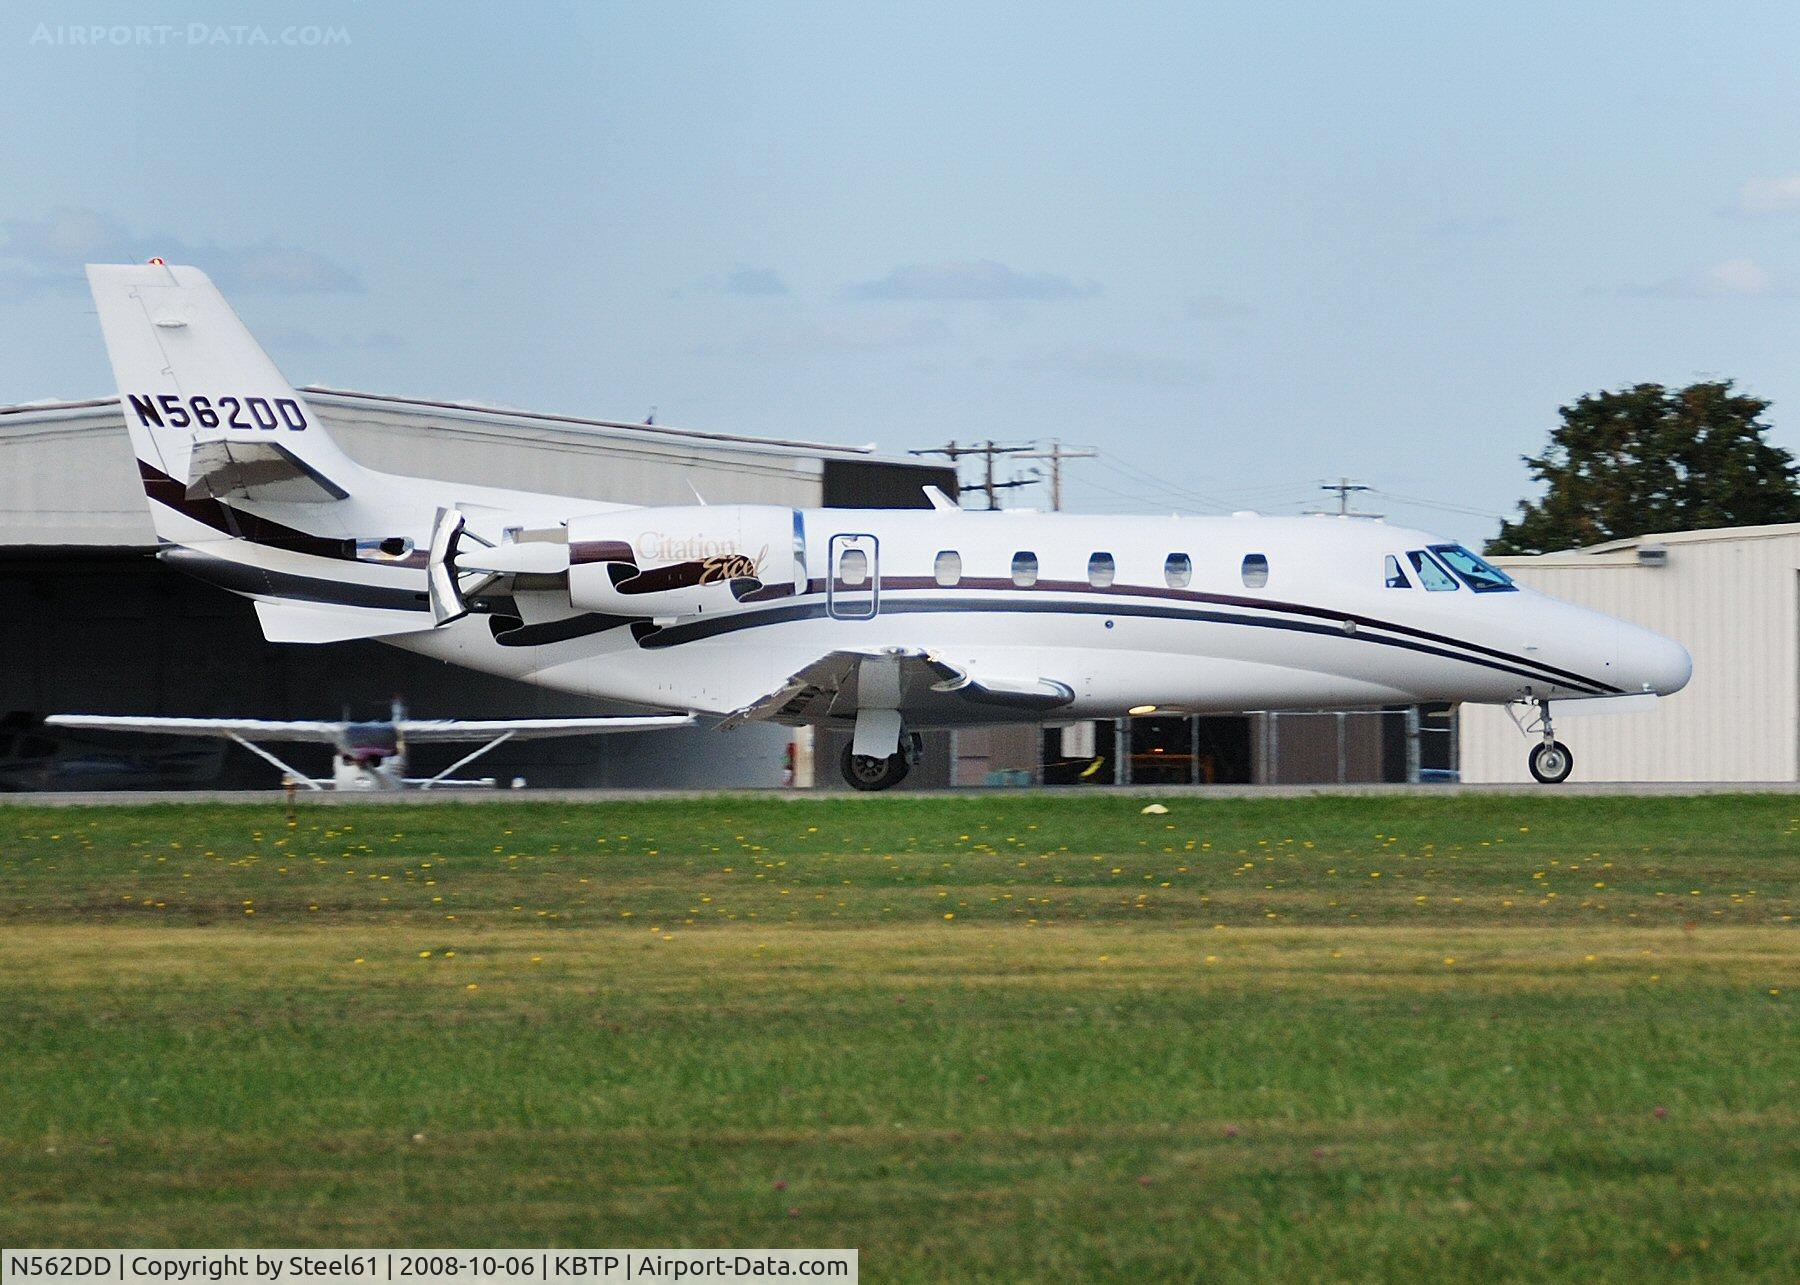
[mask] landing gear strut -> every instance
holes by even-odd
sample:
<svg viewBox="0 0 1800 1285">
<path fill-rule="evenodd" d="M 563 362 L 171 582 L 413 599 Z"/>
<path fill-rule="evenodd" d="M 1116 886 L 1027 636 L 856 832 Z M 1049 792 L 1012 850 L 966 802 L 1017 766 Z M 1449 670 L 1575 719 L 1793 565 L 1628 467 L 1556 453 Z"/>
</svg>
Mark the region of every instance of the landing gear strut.
<svg viewBox="0 0 1800 1285">
<path fill-rule="evenodd" d="M 1572 771 L 1573 756 L 1567 747 L 1555 739 L 1549 702 L 1544 700 L 1535 700 L 1538 713 L 1536 725 L 1523 727 L 1528 736 L 1534 731 L 1541 735 L 1540 743 L 1532 748 L 1528 757 L 1528 768 L 1534 779 L 1543 784 L 1559 784 L 1566 780 Z"/>
<path fill-rule="evenodd" d="M 895 753 L 884 758 L 857 755 L 853 753 L 853 745 L 846 745 L 841 761 L 844 779 L 853 788 L 864 791 L 880 791 L 898 785 L 908 774 L 912 765 L 919 761 L 923 752 L 922 736 L 916 732 L 903 733 Z"/>
</svg>

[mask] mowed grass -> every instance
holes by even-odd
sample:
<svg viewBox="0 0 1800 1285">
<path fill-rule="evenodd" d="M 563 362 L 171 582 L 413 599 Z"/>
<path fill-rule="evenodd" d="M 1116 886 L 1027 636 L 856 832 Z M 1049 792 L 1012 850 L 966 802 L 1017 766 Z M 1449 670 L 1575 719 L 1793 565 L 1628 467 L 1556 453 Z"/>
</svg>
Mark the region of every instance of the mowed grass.
<svg viewBox="0 0 1800 1285">
<path fill-rule="evenodd" d="M 856 1245 L 868 1279 L 1800 1277 L 1800 979 L 1793 917 L 1800 892 L 1800 797 L 1564 798 L 1548 795 L 1206 801 L 1168 797 L 1163 817 L 1124 795 L 322 807 L 222 806 L 0 810 L 0 1242 L 17 1245 Z"/>
</svg>

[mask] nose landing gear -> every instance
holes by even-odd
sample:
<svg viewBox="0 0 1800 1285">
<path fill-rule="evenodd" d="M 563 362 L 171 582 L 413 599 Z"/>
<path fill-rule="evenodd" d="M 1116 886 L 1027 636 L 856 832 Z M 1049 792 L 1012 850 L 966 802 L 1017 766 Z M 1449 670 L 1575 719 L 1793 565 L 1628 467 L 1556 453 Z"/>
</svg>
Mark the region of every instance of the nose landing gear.
<svg viewBox="0 0 1800 1285">
<path fill-rule="evenodd" d="M 1572 771 L 1573 757 L 1569 749 L 1555 738 L 1549 701 L 1530 697 L 1525 703 L 1536 710 L 1535 720 L 1529 724 L 1521 722 L 1516 715 L 1514 720 L 1526 735 L 1539 734 L 1541 742 L 1533 747 L 1528 756 L 1528 769 L 1534 780 L 1544 784 L 1559 784 L 1566 780 Z"/>
<path fill-rule="evenodd" d="M 1528 769 L 1538 782 L 1546 784 L 1558 784 L 1566 780 L 1572 770 L 1573 756 L 1564 745 L 1552 739 L 1548 739 L 1531 749 L 1528 759 Z"/>
</svg>

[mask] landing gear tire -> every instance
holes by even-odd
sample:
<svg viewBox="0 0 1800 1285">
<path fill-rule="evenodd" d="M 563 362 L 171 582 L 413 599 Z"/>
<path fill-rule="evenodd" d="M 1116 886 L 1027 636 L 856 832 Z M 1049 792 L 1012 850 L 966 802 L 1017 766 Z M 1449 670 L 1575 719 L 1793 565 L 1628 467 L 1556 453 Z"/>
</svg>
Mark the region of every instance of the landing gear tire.
<svg viewBox="0 0 1800 1285">
<path fill-rule="evenodd" d="M 1566 746 L 1559 742 L 1552 740 L 1538 745 L 1531 750 L 1528 760 L 1529 772 L 1539 782 L 1545 784 L 1559 784 L 1566 780 L 1572 771 L 1573 761 L 1572 755 Z"/>
<path fill-rule="evenodd" d="M 842 772 L 845 780 L 851 787 L 863 791 L 881 791 L 897 785 L 907 777 L 911 765 L 905 747 L 886 758 L 878 758 L 854 755 L 851 746 L 846 746 L 841 759 Z"/>
</svg>

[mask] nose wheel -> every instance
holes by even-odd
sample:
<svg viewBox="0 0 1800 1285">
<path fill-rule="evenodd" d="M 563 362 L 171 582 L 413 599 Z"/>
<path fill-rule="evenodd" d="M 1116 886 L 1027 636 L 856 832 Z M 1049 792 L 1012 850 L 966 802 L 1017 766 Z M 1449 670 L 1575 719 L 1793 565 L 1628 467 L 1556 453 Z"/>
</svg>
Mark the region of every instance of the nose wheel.
<svg viewBox="0 0 1800 1285">
<path fill-rule="evenodd" d="M 1543 784 L 1560 784 L 1568 778 L 1572 769 L 1573 761 L 1571 752 L 1560 742 L 1549 739 L 1532 748 L 1528 758 L 1528 768 L 1534 779 Z"/>
<path fill-rule="evenodd" d="M 1509 714 L 1525 735 L 1538 737 L 1540 742 L 1529 751 L 1528 770 L 1535 780 L 1543 784 L 1559 784 L 1566 780 L 1572 771 L 1573 755 L 1565 745 L 1555 739 L 1549 701 L 1536 698 L 1527 698 L 1516 704 L 1536 714 L 1529 721 L 1513 711 L 1514 707 L 1508 706 Z"/>
</svg>

